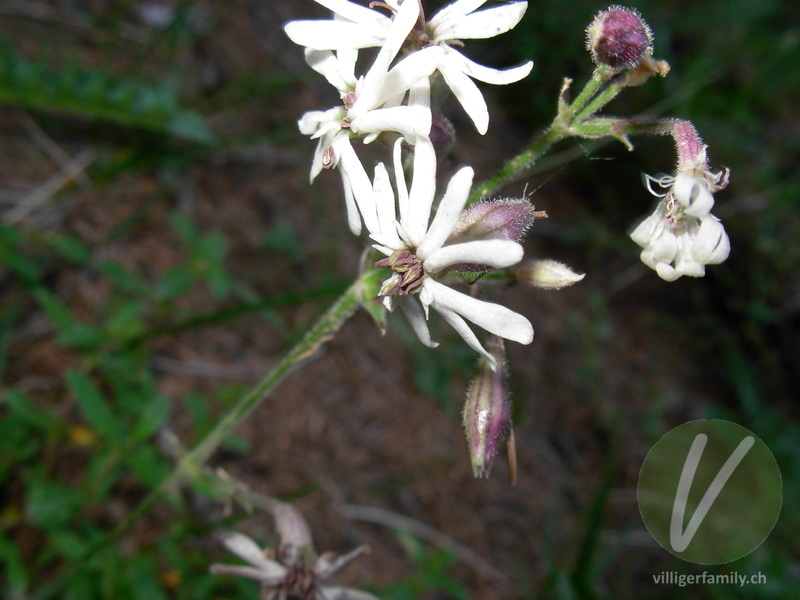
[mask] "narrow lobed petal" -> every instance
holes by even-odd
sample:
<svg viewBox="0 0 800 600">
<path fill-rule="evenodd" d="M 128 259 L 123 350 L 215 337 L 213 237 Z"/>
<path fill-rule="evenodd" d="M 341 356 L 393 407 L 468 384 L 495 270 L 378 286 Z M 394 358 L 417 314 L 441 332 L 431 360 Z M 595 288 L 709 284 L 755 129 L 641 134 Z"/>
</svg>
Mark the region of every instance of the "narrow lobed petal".
<svg viewBox="0 0 800 600">
<path fill-rule="evenodd" d="M 401 61 L 389 71 L 384 82 L 384 90 L 376 103 L 382 105 L 390 99 L 404 93 L 423 80 L 429 83 L 429 77 L 437 68 L 444 54 L 444 49 L 433 46 L 412 53 Z M 430 109 L 430 100 L 426 106 Z"/>
<path fill-rule="evenodd" d="M 481 39 L 490 38 L 504 33 L 515 27 L 522 18 L 527 8 L 527 2 L 517 2 L 470 13 L 459 19 L 450 19 L 433 29 L 433 43 L 449 40 L 474 39 Z"/>
<path fill-rule="evenodd" d="M 461 67 L 460 53 L 448 49 L 438 69 L 449 87 L 462 107 L 473 122 L 478 132 L 482 135 L 488 130 L 489 115 L 487 105 L 480 91 L 470 77 L 464 73 Z"/>
<path fill-rule="evenodd" d="M 405 216 L 401 219 L 401 223 L 411 245 L 418 246 L 425 236 L 436 191 L 436 172 L 437 164 L 435 150 L 429 138 L 425 137 L 419 137 L 415 146 L 413 158 L 413 177 L 408 198 L 408 204 Z"/>
<path fill-rule="evenodd" d="M 420 304 L 416 299 L 406 297 L 400 303 L 401 308 L 413 330 L 422 344 L 430 348 L 435 348 L 439 346 L 439 343 L 432 340 L 427 323 L 426 317 Z"/>
<path fill-rule="evenodd" d="M 222 535 L 222 541 L 227 549 L 258 569 L 262 571 L 265 577 L 278 576 L 283 574 L 285 570 L 280 564 L 266 558 L 263 553 L 262 549 L 250 538 L 242 534 L 235 532 L 227 532 Z"/>
<path fill-rule="evenodd" d="M 463 167 L 453 175 L 449 182 L 445 193 L 440 203 L 435 216 L 416 253 L 418 257 L 424 261 L 443 246 L 459 219 L 466 203 L 472 183 L 474 172 L 471 167 Z"/>
<path fill-rule="evenodd" d="M 455 22 L 476 10 L 485 4 L 487 0 L 457 0 L 443 8 L 429 20 L 428 25 L 431 31 L 441 27 L 446 28 L 450 22 Z"/>
<path fill-rule="evenodd" d="M 395 16 L 387 36 L 375 60 L 364 78 L 359 95 L 349 113 L 353 118 L 377 107 L 383 92 L 384 83 L 391 65 L 411 30 L 416 23 L 420 13 L 420 7 L 419 0 L 405 0 Z"/>
<path fill-rule="evenodd" d="M 426 278 L 424 286 L 429 289 L 433 296 L 432 306 L 438 311 L 441 309 L 450 310 L 456 313 L 489 332 L 504 338 L 523 344 L 530 344 L 533 339 L 533 329 L 529 321 L 523 316 L 503 306 L 480 300 L 454 290 L 430 278 Z"/>
<path fill-rule="evenodd" d="M 340 151 L 341 157 L 339 163 L 339 168 L 343 177 L 347 179 L 351 188 L 354 198 L 364 223 L 369 231 L 378 231 L 378 225 L 377 214 L 372 184 L 366 171 L 348 139 L 347 143 L 343 143 L 336 149 Z"/>
<path fill-rule="evenodd" d="M 328 9 L 340 17 L 364 26 L 371 26 L 388 30 L 391 23 L 391 19 L 379 12 L 365 7 L 347 0 L 315 0 L 316 3 Z"/>
<path fill-rule="evenodd" d="M 445 246 L 433 252 L 424 262 L 424 269 L 431 274 L 435 274 L 453 265 L 460 264 L 474 264 L 485 265 L 495 268 L 504 268 L 509 267 L 521 261 L 524 253 L 522 245 L 510 240 L 481 240 L 461 243 Z"/>
<path fill-rule="evenodd" d="M 497 364 L 494 358 L 483 346 L 475 334 L 461 316 L 454 311 L 444 307 L 435 307 L 438 313 L 445 319 L 470 347 L 484 357 L 493 371 L 497 370 Z"/>
<path fill-rule="evenodd" d="M 356 49 L 380 46 L 384 43 L 385 35 L 380 29 L 367 27 L 361 24 L 345 21 L 323 20 L 299 20 L 287 23 L 283 28 L 287 35 L 295 44 L 316 50 L 335 50 Z"/>
<path fill-rule="evenodd" d="M 496 85 L 505 85 L 519 81 L 527 76 L 531 71 L 533 67 L 533 62 L 529 61 L 517 67 L 501 70 L 491 68 L 481 65 L 458 53 L 460 55 L 457 59 L 461 61 L 463 71 L 470 77 L 489 84 Z M 457 57 L 451 51 L 451 57 L 454 61 Z"/>
</svg>

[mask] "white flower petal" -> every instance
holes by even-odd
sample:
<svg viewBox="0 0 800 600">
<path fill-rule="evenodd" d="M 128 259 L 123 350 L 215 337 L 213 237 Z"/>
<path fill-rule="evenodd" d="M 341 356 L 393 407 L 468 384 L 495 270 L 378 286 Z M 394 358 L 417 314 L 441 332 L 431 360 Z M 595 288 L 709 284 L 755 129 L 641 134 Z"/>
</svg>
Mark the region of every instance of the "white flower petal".
<svg viewBox="0 0 800 600">
<path fill-rule="evenodd" d="M 383 163 L 379 163 L 376 167 L 373 188 L 379 227 L 379 232 L 372 232 L 370 237 L 385 247 L 400 248 L 402 243 L 396 232 L 395 196 L 391 186 L 389 175 Z"/>
<path fill-rule="evenodd" d="M 659 263 L 654 267 L 659 277 L 668 282 L 672 282 L 676 280 L 682 276 L 682 273 L 678 272 L 675 268 L 665 263 Z"/>
<path fill-rule="evenodd" d="M 728 258 L 730 251 L 730 241 L 721 222 L 712 215 L 710 215 L 700 221 L 700 226 L 694 239 L 691 245 L 691 254 L 692 258 L 702 264 L 719 264 L 723 262 Z"/>
<path fill-rule="evenodd" d="M 700 218 L 708 215 L 714 203 L 713 195 L 711 194 L 702 181 L 693 176 L 684 173 L 680 173 L 676 176 L 673 188 L 674 194 L 676 198 L 684 208 L 685 214 Z"/>
<path fill-rule="evenodd" d="M 517 2 L 470 13 L 458 19 L 449 19 L 433 29 L 433 42 L 438 43 L 445 40 L 462 39 L 481 39 L 494 37 L 508 31 L 517 25 L 526 11 L 527 2 Z"/>
<path fill-rule="evenodd" d="M 443 317 L 472 349 L 479 353 L 486 359 L 493 371 L 495 371 L 497 366 L 496 360 L 482 345 L 475 334 L 467 324 L 463 318 L 454 311 L 443 307 L 436 307 L 437 312 Z"/>
<path fill-rule="evenodd" d="M 453 175 L 449 182 L 445 193 L 440 203 L 436 214 L 424 238 L 417 249 L 417 256 L 424 261 L 436 251 L 442 247 L 460 217 L 468 197 L 474 173 L 471 167 L 463 167 Z"/>
<path fill-rule="evenodd" d="M 644 248 L 648 246 L 652 241 L 662 233 L 665 226 L 663 214 L 660 205 L 656 210 L 633 230 L 630 235 L 631 239 L 640 246 Z"/>
<path fill-rule="evenodd" d="M 383 92 L 378 101 L 378 105 L 383 105 L 392 98 L 403 94 L 423 79 L 429 84 L 429 77 L 438 67 L 440 61 L 445 51 L 435 45 L 410 54 L 389 71 L 385 80 Z M 430 109 L 430 100 L 426 106 Z"/>
<path fill-rule="evenodd" d="M 308 65 L 317 72 L 323 75 L 329 83 L 342 93 L 354 89 L 356 81 L 353 76 L 348 80 L 342 75 L 352 71 L 349 65 L 343 64 L 335 54 L 329 50 L 316 50 L 308 48 L 305 51 L 305 59 Z"/>
<path fill-rule="evenodd" d="M 382 31 L 353 22 L 328 20 L 298 20 L 289 22 L 284 26 L 284 30 L 289 38 L 296 44 L 317 50 L 339 50 L 380 46 L 384 43 L 385 36 Z"/>
<path fill-rule="evenodd" d="M 489 115 L 487 106 L 481 93 L 473 81 L 459 68 L 460 60 L 453 57 L 459 53 L 453 51 L 445 52 L 445 56 L 440 64 L 439 70 L 458 101 L 473 122 L 477 130 L 482 136 L 488 129 Z"/>
<path fill-rule="evenodd" d="M 430 278 L 426 278 L 422 286 L 429 289 L 433 296 L 432 307 L 439 311 L 443 309 L 455 312 L 489 332 L 504 338 L 523 344 L 530 344 L 533 339 L 533 330 L 529 321 L 523 316 L 503 306 L 483 301 L 456 291 Z"/>
<path fill-rule="evenodd" d="M 413 162 L 413 177 L 409 194 L 408 207 L 406 218 L 401 220 L 402 226 L 413 246 L 421 245 L 425 236 L 436 191 L 436 170 L 437 164 L 435 150 L 429 138 L 425 137 L 419 137 L 415 146 Z"/>
<path fill-rule="evenodd" d="M 458 59 L 462 64 L 462 68 L 466 74 L 470 77 L 489 84 L 496 85 L 504 85 L 516 82 L 527 76 L 531 71 L 533 67 L 533 62 L 529 61 L 517 67 L 501 70 L 486 67 L 477 63 L 462 55 Z M 452 59 L 457 59 L 453 55 Z"/>
<path fill-rule="evenodd" d="M 371 134 L 378 135 L 387 131 L 399 132 L 404 138 L 415 139 L 421 135 L 427 135 L 430 130 L 430 111 L 418 107 L 402 106 L 394 106 L 396 107 L 375 109 L 365 113 L 352 119 L 350 130 L 357 135 Z"/>
<path fill-rule="evenodd" d="M 265 557 L 261 548 L 250 538 L 242 534 L 235 532 L 228 532 L 223 534 L 222 541 L 227 549 L 261 571 L 264 577 L 271 577 L 280 576 L 285 572 L 285 568 L 278 563 L 270 560 Z"/>
<path fill-rule="evenodd" d="M 428 25 L 431 30 L 435 30 L 440 27 L 446 27 L 448 22 L 454 22 L 481 7 L 488 0 L 458 0 L 443 8 L 429 20 Z"/>
<path fill-rule="evenodd" d="M 357 98 L 349 112 L 350 116 L 357 116 L 375 108 L 379 105 L 379 100 L 383 92 L 384 83 L 390 67 L 401 47 L 419 17 L 420 11 L 419 0 L 406 0 L 395 15 L 389 32 L 375 60 L 364 78 Z"/>
<path fill-rule="evenodd" d="M 396 186 L 398 197 L 398 213 L 400 217 L 400 223 L 405 221 L 408 210 L 409 198 L 407 185 L 405 179 L 402 161 L 402 145 L 405 140 L 401 138 L 395 141 L 393 149 L 393 165 L 395 176 Z"/>
<path fill-rule="evenodd" d="M 480 240 L 445 246 L 433 252 L 424 262 L 424 269 L 431 274 L 435 274 L 450 266 L 457 264 L 478 264 L 496 268 L 505 268 L 513 265 L 522 260 L 524 251 L 521 245 L 511 240 Z"/>
<path fill-rule="evenodd" d="M 391 19 L 379 12 L 346 0 L 316 0 L 317 4 L 327 8 L 337 15 L 343 18 L 357 23 L 363 26 L 370 26 L 376 29 L 381 29 L 388 30 L 391 23 Z"/>
<path fill-rule="evenodd" d="M 347 138 L 347 143 L 341 144 L 334 150 L 340 154 L 339 169 L 343 177 L 347 179 L 364 223 L 369 231 L 378 231 L 378 222 L 372 183 L 358 156 Z"/>
<path fill-rule="evenodd" d="M 439 346 L 439 343 L 432 340 L 427 323 L 425 314 L 419 303 L 413 298 L 407 298 L 400 302 L 401 309 L 407 318 L 411 326 L 421 343 L 430 348 L 435 348 Z"/>
<path fill-rule="evenodd" d="M 360 235 L 362 225 L 351 183 L 345 173 L 341 173 L 342 178 L 343 190 L 346 207 L 346 214 L 349 228 L 354 235 Z"/>
</svg>

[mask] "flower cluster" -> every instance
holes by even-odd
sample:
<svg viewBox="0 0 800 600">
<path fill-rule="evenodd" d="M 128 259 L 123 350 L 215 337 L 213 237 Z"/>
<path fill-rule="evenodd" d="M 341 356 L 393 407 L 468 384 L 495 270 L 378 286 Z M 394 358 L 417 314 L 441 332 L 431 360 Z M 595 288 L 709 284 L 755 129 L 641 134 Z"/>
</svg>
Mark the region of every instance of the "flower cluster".
<svg viewBox="0 0 800 600">
<path fill-rule="evenodd" d="M 400 306 L 422 343 L 435 348 L 427 323 L 431 307 L 452 325 L 468 344 L 495 366 L 494 359 L 484 348 L 466 321 L 501 337 L 528 344 L 534 335 L 528 319 L 508 309 L 453 290 L 439 280 L 451 270 L 474 271 L 511 267 L 522 259 L 521 237 L 534 218 L 529 201 L 519 200 L 515 209 L 501 202 L 496 209 L 483 206 L 481 219 L 471 212 L 472 220 L 487 221 L 483 228 L 462 219 L 473 178 L 472 168 L 464 167 L 453 175 L 437 207 L 435 203 L 437 161 L 433 138 L 438 128 L 431 106 L 431 85 L 443 80 L 482 135 L 487 131 L 489 119 L 487 105 L 474 80 L 492 84 L 507 84 L 520 80 L 531 71 L 532 62 L 503 71 L 477 64 L 462 54 L 463 39 L 490 38 L 513 28 L 522 18 L 528 2 L 511 2 L 480 10 L 487 0 L 456 0 L 427 20 L 419 0 L 388 0 L 365 7 L 346 0 L 316 0 L 334 13 L 332 19 L 292 21 L 284 29 L 293 42 L 306 47 L 306 62 L 337 89 L 341 103 L 327 110 L 306 112 L 299 121 L 300 131 L 318 141 L 311 168 L 311 181 L 325 168 L 337 168 L 341 175 L 350 230 L 358 235 L 365 227 L 376 249 L 387 256 L 375 265 L 392 271 L 379 292 L 388 311 Z M 371 179 L 358 156 L 355 140 L 369 143 L 379 138 L 394 141 L 394 189 L 386 166 L 379 162 Z M 360 50 L 379 47 L 374 59 L 362 75 L 355 73 Z M 403 170 L 403 153 L 413 152 L 413 172 L 409 189 Z M 459 235 L 462 229 L 469 229 L 473 235 Z"/>
<path fill-rule="evenodd" d="M 676 175 L 663 175 L 659 177 L 645 176 L 646 187 L 660 199 L 654 212 L 633 230 L 630 237 L 643 248 L 640 259 L 666 281 L 673 281 L 682 276 L 702 277 L 705 273 L 705 266 L 725 262 L 730 252 L 730 241 L 720 220 L 710 212 L 714 204 L 713 194 L 727 186 L 729 178 L 729 171 L 712 172 L 707 164 L 706 147 L 691 124 L 684 121 L 679 121 L 674 124 L 673 132 L 678 150 L 678 166 Z M 661 190 L 654 190 L 651 184 L 655 184 Z"/>
<path fill-rule="evenodd" d="M 325 111 L 310 111 L 299 120 L 300 132 L 319 140 L 310 172 L 312 181 L 323 168 L 338 168 L 342 174 L 350 229 L 359 234 L 362 220 L 367 227 L 375 225 L 375 209 L 368 177 L 352 146 L 352 140 L 359 138 L 368 143 L 385 133 L 395 132 L 413 145 L 421 138 L 429 138 L 431 131 L 430 85 L 433 76 L 440 75 L 472 120 L 480 133 L 486 133 L 489 118 L 487 106 L 473 79 L 494 84 L 506 84 L 520 80 L 531 71 L 532 62 L 507 70 L 497 70 L 474 63 L 458 50 L 462 39 L 487 38 L 506 32 L 517 24 L 527 8 L 527 2 L 515 2 L 477 11 L 487 0 L 459 0 L 441 10 L 426 23 L 420 0 L 391 1 L 375 3 L 377 9 L 367 8 L 345 0 L 316 0 L 334 12 L 334 19 L 292 21 L 285 26 L 286 34 L 296 43 L 306 47 L 305 56 L 309 65 L 327 79 L 339 92 L 341 104 Z M 358 77 L 355 72 L 359 49 L 380 46 L 378 54 L 366 72 Z M 392 14 L 386 16 L 377 8 L 389 10 Z"/>
</svg>

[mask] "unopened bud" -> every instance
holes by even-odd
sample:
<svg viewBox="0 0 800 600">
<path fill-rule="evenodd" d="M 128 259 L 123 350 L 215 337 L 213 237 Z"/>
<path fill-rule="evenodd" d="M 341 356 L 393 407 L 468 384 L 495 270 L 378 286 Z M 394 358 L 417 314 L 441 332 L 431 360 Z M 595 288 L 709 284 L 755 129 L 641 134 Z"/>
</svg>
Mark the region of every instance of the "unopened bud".
<svg viewBox="0 0 800 600">
<path fill-rule="evenodd" d="M 557 290 L 574 284 L 583 279 L 586 274 L 578 274 L 564 264 L 554 260 L 545 259 L 526 261 L 514 270 L 515 277 L 521 282 L 534 287 L 552 290 Z"/>
<path fill-rule="evenodd" d="M 536 217 L 536 212 L 532 204 L 525 198 L 509 198 L 503 199 L 481 201 L 472 205 L 464 211 L 447 240 L 448 244 L 482 240 L 500 239 L 521 242 Z"/>
<path fill-rule="evenodd" d="M 594 61 L 598 65 L 605 65 L 615 68 L 635 68 L 645 56 L 649 56 L 652 52 L 652 34 L 649 27 L 636 10 L 614 5 L 596 15 L 595 19 L 587 29 L 587 48 L 590 52 Z"/>
<path fill-rule="evenodd" d="M 477 369 L 468 389 L 463 414 L 463 422 L 472 466 L 475 477 L 488 477 L 496 455 L 508 434 L 511 424 L 511 410 L 506 381 L 507 372 L 503 340 L 496 336 L 491 336 L 486 346 L 497 362 L 497 370 L 493 371 L 491 366 L 485 358 L 479 358 Z"/>
</svg>

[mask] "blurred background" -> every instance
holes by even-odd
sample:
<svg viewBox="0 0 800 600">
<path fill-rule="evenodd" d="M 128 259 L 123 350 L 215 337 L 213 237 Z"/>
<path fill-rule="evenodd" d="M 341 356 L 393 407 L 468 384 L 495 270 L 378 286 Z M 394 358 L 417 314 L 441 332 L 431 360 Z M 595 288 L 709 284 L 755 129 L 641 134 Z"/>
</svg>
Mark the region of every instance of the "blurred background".
<svg viewBox="0 0 800 600">
<path fill-rule="evenodd" d="M 800 29 L 792 2 L 736 0 L 636 2 L 655 35 L 655 56 L 672 64 L 670 76 L 625 91 L 605 112 L 672 116 L 692 120 L 708 145 L 712 168 L 730 167 L 731 185 L 716 196 L 715 214 L 722 218 L 732 241 L 731 257 L 702 278 L 665 283 L 642 264 L 627 234 L 653 207 L 639 175 L 671 172 L 676 159 L 670 138 L 637 138 L 632 153 L 617 143 L 567 142 L 503 195 L 528 194 L 550 217 L 534 224 L 525 256 L 560 259 L 587 276 L 579 285 L 560 291 L 509 289 L 502 301 L 530 319 L 537 334 L 531 347 L 508 346 L 519 470 L 516 488 L 501 457 L 488 481 L 473 479 L 460 422 L 461 405 L 476 355 L 452 331 L 434 322 L 439 349 L 423 348 L 400 318 L 392 318 L 384 338 L 365 312 L 353 317 L 319 355 L 296 372 L 230 436 L 208 463 L 258 493 L 290 501 L 309 519 L 318 549 L 342 552 L 364 543 L 372 549 L 336 580 L 391 599 L 588 598 L 793 598 L 800 580 L 800 519 L 794 512 L 800 481 L 798 391 L 800 384 L 800 204 L 797 173 L 800 162 Z M 324 172 L 312 187 L 307 176 L 315 143 L 298 134 L 296 121 L 304 111 L 333 107 L 338 98 L 280 29 L 287 20 L 328 15 L 310 0 L 154 1 L 0 0 L 0 583 L 4 598 L 34 598 L 170 473 L 176 445 L 193 447 L 227 408 L 278 360 L 355 277 L 363 242 L 347 231 L 338 173 Z M 642 523 L 636 501 L 637 474 L 649 449 L 671 427 L 699 418 L 725 418 L 751 429 L 772 449 L 784 477 L 784 509 L 771 536 L 751 555 L 723 566 L 683 563 L 656 544 Z M 229 561 L 213 532 L 236 528 L 266 545 L 276 541 L 270 516 L 221 503 L 199 489 L 187 489 L 160 502 L 114 544 L 80 567 L 57 597 L 72 599 L 259 598 L 257 584 L 207 574 L 210 562 Z M 551 121 L 563 76 L 579 90 L 593 69 L 584 45 L 584 29 L 605 3 L 577 0 L 570 3 L 534 2 L 516 30 L 492 40 L 469 42 L 464 53 L 482 64 L 505 68 L 533 58 L 534 70 L 525 81 L 506 87 L 482 86 L 492 113 L 489 133 L 479 137 L 456 102 L 443 106 L 459 135 L 446 169 L 469 163 L 480 180 L 491 175 Z M 681 573 L 764 573 L 766 585 L 658 587 L 652 577 L 665 570 Z M 375 146 L 372 157 L 386 161 L 386 150 Z M 430 15 L 443 2 L 422 2 Z"/>
</svg>

